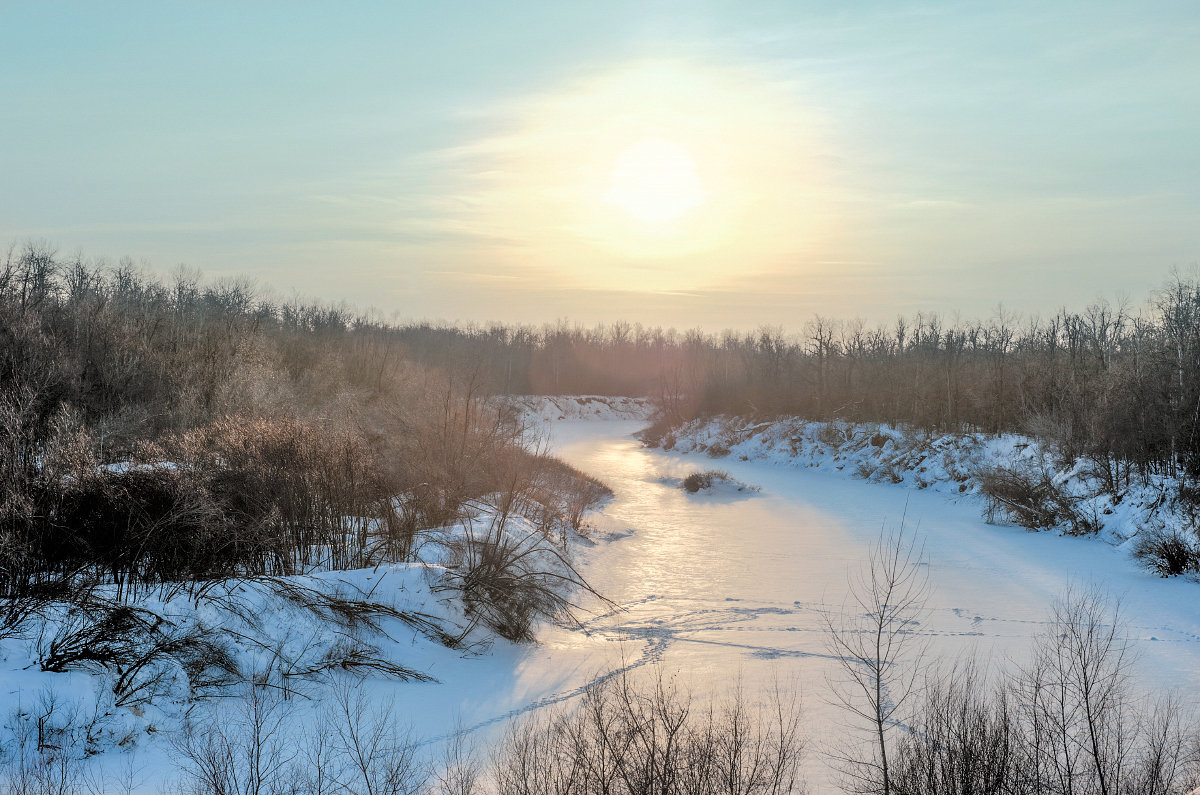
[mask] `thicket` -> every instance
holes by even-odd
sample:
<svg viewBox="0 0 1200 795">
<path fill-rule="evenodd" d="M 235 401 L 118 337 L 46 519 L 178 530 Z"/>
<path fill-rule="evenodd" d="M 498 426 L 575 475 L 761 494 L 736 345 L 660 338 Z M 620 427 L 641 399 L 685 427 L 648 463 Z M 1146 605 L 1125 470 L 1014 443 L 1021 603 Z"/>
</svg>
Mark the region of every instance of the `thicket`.
<svg viewBox="0 0 1200 795">
<path fill-rule="evenodd" d="M 341 307 L 269 300 L 239 280 L 205 283 L 182 269 L 166 281 L 148 276 L 126 261 L 114 266 L 58 257 L 44 246 L 29 245 L 0 259 L 0 596 L 11 623 L 64 583 L 109 583 L 121 600 L 162 584 L 359 566 L 412 557 L 429 539 L 448 547 L 462 541 L 428 533 L 499 505 L 500 521 L 473 542 L 471 560 L 498 561 L 486 548 L 507 549 L 513 517 L 532 517 L 536 539 L 521 530 L 519 543 L 558 549 L 553 589 L 577 580 L 562 549 L 563 529 L 606 491 L 603 486 L 532 448 L 517 415 L 489 397 L 483 362 L 476 354 L 438 368 L 414 361 L 392 327 Z M 561 613 L 562 597 L 538 595 L 520 569 L 525 555 L 502 572 L 540 597 L 516 619 L 520 627 L 543 608 Z"/>
<path fill-rule="evenodd" d="M 1079 311 L 1062 310 L 1048 317 L 1020 319 L 1002 310 L 986 321 L 950 321 L 936 314 L 921 314 L 876 327 L 816 317 L 795 334 L 767 326 L 754 333 L 677 331 L 620 323 L 581 329 L 562 322 L 542 328 L 409 325 L 396 331 L 419 361 L 443 364 L 473 352 L 486 352 L 486 379 L 497 388 L 511 392 L 627 394 L 656 397 L 665 409 L 660 431 L 701 414 L 799 415 L 809 419 L 883 422 L 932 431 L 1026 432 L 1057 444 L 1064 457 L 1087 459 L 1113 492 L 1135 477 L 1161 473 L 1200 478 L 1200 279 L 1176 272 L 1142 307 L 1098 302 Z"/>
</svg>

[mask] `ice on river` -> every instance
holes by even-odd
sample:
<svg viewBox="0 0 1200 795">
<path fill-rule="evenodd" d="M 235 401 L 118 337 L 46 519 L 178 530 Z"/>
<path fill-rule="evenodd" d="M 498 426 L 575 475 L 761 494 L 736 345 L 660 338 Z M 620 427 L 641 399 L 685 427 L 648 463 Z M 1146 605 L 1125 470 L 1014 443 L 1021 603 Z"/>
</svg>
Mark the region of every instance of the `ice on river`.
<svg viewBox="0 0 1200 795">
<path fill-rule="evenodd" d="M 868 483 L 842 475 L 724 459 L 720 467 L 760 492 L 697 500 L 673 485 L 675 479 L 712 464 L 706 457 L 645 450 L 631 435 L 637 423 L 560 422 L 552 430 L 556 454 L 612 486 L 615 498 L 594 521 L 597 543 L 581 553 L 583 571 L 590 582 L 624 609 L 594 616 L 579 630 L 548 630 L 543 647 L 529 651 L 516 674 L 516 691 L 532 694 L 548 684 L 564 687 L 615 667 L 661 662 L 668 672 L 679 672 L 695 690 L 719 692 L 739 677 L 751 689 L 777 678 L 802 684 L 808 732 L 815 744 L 838 742 L 845 719 L 824 700 L 825 677 L 831 670 L 823 632 L 827 612 L 844 610 L 848 573 L 859 567 L 883 528 L 905 527 L 922 543 L 931 588 L 927 611 L 916 631 L 929 641 L 929 658 L 936 662 L 970 654 L 994 666 L 1021 661 L 1044 624 L 1053 601 L 1070 586 L 1099 585 L 1120 601 L 1138 659 L 1134 680 L 1146 689 L 1172 688 L 1185 697 L 1200 692 L 1200 586 L 1189 581 L 1159 579 L 1138 568 L 1126 553 L 1101 541 L 985 524 L 976 499 L 951 502 L 942 494 Z M 808 773 L 819 790 L 829 773 L 813 758 Z"/>
</svg>

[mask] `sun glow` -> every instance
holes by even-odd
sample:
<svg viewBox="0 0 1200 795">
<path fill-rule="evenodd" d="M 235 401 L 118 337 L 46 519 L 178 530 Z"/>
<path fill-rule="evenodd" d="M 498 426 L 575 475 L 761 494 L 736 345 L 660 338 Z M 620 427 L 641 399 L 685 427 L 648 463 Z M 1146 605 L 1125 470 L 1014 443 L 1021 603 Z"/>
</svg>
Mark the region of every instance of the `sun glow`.
<svg viewBox="0 0 1200 795">
<path fill-rule="evenodd" d="M 703 202 L 704 194 L 693 158 L 685 149 L 671 141 L 660 138 L 645 138 L 624 149 L 618 157 L 611 174 L 611 184 L 605 200 L 624 210 L 637 219 L 648 224 L 661 224 L 673 221 Z"/>
<path fill-rule="evenodd" d="M 833 159 L 819 133 L 820 118 L 796 101 L 794 85 L 749 71 L 673 61 L 641 62 L 568 84 L 503 111 L 514 122 L 507 131 L 447 152 L 472 179 L 452 196 L 462 222 L 455 230 L 506 242 L 500 253 L 514 272 L 524 272 L 546 284 L 608 290 L 676 291 L 723 284 L 744 274 L 808 256 L 829 237 L 839 197 L 826 178 L 825 164 Z"/>
</svg>

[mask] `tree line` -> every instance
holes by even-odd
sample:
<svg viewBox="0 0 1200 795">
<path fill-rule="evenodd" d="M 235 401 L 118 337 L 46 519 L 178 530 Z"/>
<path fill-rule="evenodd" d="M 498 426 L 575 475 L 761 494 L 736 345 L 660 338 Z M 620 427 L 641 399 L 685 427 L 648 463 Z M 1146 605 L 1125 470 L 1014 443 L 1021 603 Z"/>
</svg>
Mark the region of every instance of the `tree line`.
<svg viewBox="0 0 1200 795">
<path fill-rule="evenodd" d="M 767 326 L 753 332 L 680 332 L 620 322 L 587 328 L 561 322 L 543 327 L 402 325 L 393 332 L 416 360 L 444 366 L 458 359 L 479 362 L 491 387 L 507 392 L 625 394 L 652 396 L 662 404 L 666 426 L 705 414 L 798 415 L 809 419 L 891 423 L 932 431 L 1030 434 L 1055 444 L 1065 457 L 1090 459 L 1114 491 L 1135 477 L 1163 474 L 1194 479 L 1200 476 L 1200 280 L 1177 272 L 1141 306 L 1099 301 L 1077 311 L 1062 309 L 1047 317 L 1020 318 L 1001 309 L 984 321 L 949 320 L 937 314 L 917 314 L 884 326 L 814 317 L 794 333 Z"/>
</svg>

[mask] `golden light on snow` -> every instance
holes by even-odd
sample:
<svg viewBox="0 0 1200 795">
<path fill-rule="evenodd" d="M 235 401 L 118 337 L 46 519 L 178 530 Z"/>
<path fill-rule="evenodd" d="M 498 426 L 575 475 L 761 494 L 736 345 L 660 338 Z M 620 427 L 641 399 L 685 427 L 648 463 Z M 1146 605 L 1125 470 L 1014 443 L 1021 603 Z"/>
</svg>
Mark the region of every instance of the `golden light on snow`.
<svg viewBox="0 0 1200 795">
<path fill-rule="evenodd" d="M 502 110 L 510 130 L 446 153 L 463 164 L 472 181 L 454 196 L 464 232 L 503 239 L 513 244 L 499 254 L 511 268 L 526 268 L 563 287 L 617 290 L 676 290 L 718 285 L 755 271 L 788 266 L 827 241 L 838 195 L 827 182 L 820 116 L 798 102 L 790 83 L 744 70 L 675 61 L 647 61 L 581 80 Z"/>
<path fill-rule="evenodd" d="M 612 170 L 610 188 L 605 198 L 609 202 L 621 208 L 637 219 L 649 224 L 661 224 L 675 220 L 702 202 L 704 193 L 691 155 L 682 147 L 669 140 L 651 137 L 640 140 L 621 152 Z"/>
</svg>

